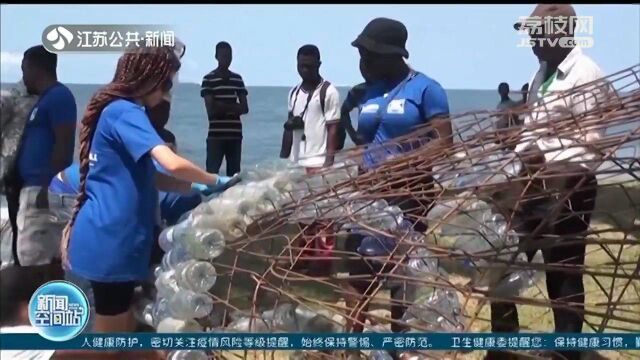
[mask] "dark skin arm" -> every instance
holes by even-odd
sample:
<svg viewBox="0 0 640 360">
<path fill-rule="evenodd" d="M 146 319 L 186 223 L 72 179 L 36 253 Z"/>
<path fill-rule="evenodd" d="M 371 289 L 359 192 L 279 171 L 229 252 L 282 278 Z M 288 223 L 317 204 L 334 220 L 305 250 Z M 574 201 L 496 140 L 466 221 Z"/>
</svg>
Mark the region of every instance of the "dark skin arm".
<svg viewBox="0 0 640 360">
<path fill-rule="evenodd" d="M 353 108 L 348 106 L 347 104 L 343 104 L 343 106 L 341 109 L 341 114 L 340 123 L 345 129 L 348 135 L 351 139 L 356 145 L 361 145 L 365 143 L 363 139 L 362 139 L 354 128 L 351 121 L 350 113 Z"/>
<path fill-rule="evenodd" d="M 207 95 L 204 97 L 205 101 L 205 105 L 207 112 L 208 117 L 210 118 L 218 114 L 225 114 L 231 111 L 230 104 L 217 100 L 216 101 L 212 95 Z"/>
<path fill-rule="evenodd" d="M 75 123 L 65 123 L 54 127 L 54 144 L 51 156 L 51 169 L 52 171 L 51 178 L 58 174 L 72 164 L 73 160 L 74 146 L 73 142 L 68 140 L 75 138 Z M 43 184 L 43 187 L 36 200 L 36 206 L 39 208 L 48 208 L 48 184 Z"/>
<path fill-rule="evenodd" d="M 334 162 L 335 154 L 337 148 L 338 142 L 338 137 L 339 121 L 334 121 L 327 124 L 327 154 L 324 166 L 327 167 L 332 166 Z"/>
<path fill-rule="evenodd" d="M 73 160 L 74 146 L 73 142 L 68 140 L 75 138 L 75 123 L 67 123 L 53 127 L 55 140 L 51 157 L 52 171 L 54 176 L 71 165 Z"/>
<path fill-rule="evenodd" d="M 217 114 L 226 114 L 243 115 L 248 113 L 248 104 L 246 95 L 238 95 L 239 103 L 228 103 L 213 99 L 213 96 L 207 95 L 209 96 L 205 96 L 205 106 L 206 106 L 208 115 Z"/>
<path fill-rule="evenodd" d="M 450 119 L 446 116 L 441 116 L 439 115 L 434 117 L 429 120 L 433 127 L 433 134 L 436 136 L 435 145 L 441 147 L 444 149 L 449 148 L 453 146 L 453 136 L 452 125 Z"/>
</svg>

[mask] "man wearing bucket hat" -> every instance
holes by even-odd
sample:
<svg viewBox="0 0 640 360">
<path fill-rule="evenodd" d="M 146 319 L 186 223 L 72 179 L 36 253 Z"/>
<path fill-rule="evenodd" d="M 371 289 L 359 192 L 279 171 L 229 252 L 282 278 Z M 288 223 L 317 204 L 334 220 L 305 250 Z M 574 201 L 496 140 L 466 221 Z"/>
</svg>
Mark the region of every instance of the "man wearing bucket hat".
<svg viewBox="0 0 640 360">
<path fill-rule="evenodd" d="M 530 259 L 537 250 L 541 248 L 545 263 L 553 266 L 557 264 L 583 266 L 585 257 L 585 243 L 577 241 L 588 228 L 597 193 L 597 181 L 590 167 L 595 155 L 585 147 L 571 146 L 599 138 L 601 133 L 584 128 L 576 130 L 575 135 L 559 137 L 551 135 L 537 136 L 525 132 L 514 151 L 537 154 L 526 161 L 530 171 L 540 169 L 540 178 L 556 178 L 553 185 L 547 180 L 535 179 L 531 182 L 550 192 L 552 186 L 563 193 L 571 194 L 564 204 L 550 203 L 548 199 L 529 201 L 516 208 L 517 220 L 515 225 L 517 233 L 526 234 L 521 239 L 521 248 L 525 250 Z M 528 18 L 514 24 L 515 30 L 528 30 L 533 52 L 540 62 L 540 67 L 531 80 L 527 103 L 531 111 L 524 118 L 525 126 L 554 121 L 555 114 L 580 116 L 602 101 L 608 90 L 607 82 L 601 79 L 604 75 L 594 61 L 584 54 L 573 37 L 576 26 L 576 12 L 570 4 L 539 4 Z M 547 290 L 550 299 L 564 305 L 553 308 L 555 332 L 581 333 L 584 319 L 584 287 L 582 274 L 559 270 L 546 271 Z M 492 330 L 498 332 L 518 332 L 519 324 L 516 305 L 509 302 L 492 302 L 491 307 Z M 564 351 L 559 354 L 568 359 L 580 359 L 580 353 L 575 351 Z M 489 351 L 487 359 L 511 358 L 506 354 Z M 546 234 L 554 239 L 552 247 L 542 246 Z M 597 85 L 590 86 L 566 96 L 576 87 L 593 82 Z M 562 207 L 560 214 L 549 214 L 549 208 Z"/>
<path fill-rule="evenodd" d="M 406 45 L 408 34 L 406 27 L 401 22 L 386 18 L 376 18 L 369 22 L 360 34 L 351 44 L 359 50 L 361 72 L 367 74 L 367 82 L 365 94 L 359 98 L 358 136 L 367 146 L 363 160 L 363 171 L 371 170 L 395 155 L 410 151 L 421 145 L 423 139 L 433 141 L 432 146 L 449 145 L 452 140 L 451 124 L 448 118 L 449 108 L 447 97 L 443 88 L 437 81 L 411 68 L 405 60 L 409 55 Z M 382 239 L 368 237 L 364 234 L 354 230 L 348 237 L 345 247 L 348 252 L 357 252 L 367 257 L 389 255 L 389 244 Z M 418 231 L 425 231 L 427 226 L 414 220 L 421 216 L 420 212 L 430 207 L 415 200 L 400 197 L 388 201 L 393 205 L 400 207 L 411 224 Z M 349 268 L 352 276 L 388 272 L 383 264 L 365 259 L 352 260 Z M 396 144 L 394 139 L 411 133 L 418 127 L 427 124 L 431 125 L 432 129 L 426 137 L 412 143 Z M 363 330 L 364 317 L 361 313 L 366 311 L 366 305 L 353 305 L 356 312 L 350 315 L 358 321 L 352 325 L 352 332 L 359 332 Z M 349 283 L 365 299 L 370 282 L 354 280 Z M 391 310 L 393 320 L 399 320 L 405 311 L 403 305 L 394 305 Z M 399 288 L 394 288 L 391 295 L 393 299 L 401 299 L 402 294 Z M 404 330 L 398 323 L 392 323 L 392 331 L 396 332 Z M 425 184 L 430 181 L 425 177 Z"/>
</svg>

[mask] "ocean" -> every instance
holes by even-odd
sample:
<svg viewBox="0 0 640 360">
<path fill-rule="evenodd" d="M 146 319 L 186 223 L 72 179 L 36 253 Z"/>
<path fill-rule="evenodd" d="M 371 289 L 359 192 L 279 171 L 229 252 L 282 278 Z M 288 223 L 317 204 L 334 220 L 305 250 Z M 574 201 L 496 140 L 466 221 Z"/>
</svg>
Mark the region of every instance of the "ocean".
<svg viewBox="0 0 640 360">
<path fill-rule="evenodd" d="M 287 104 L 289 87 L 248 87 L 249 114 L 242 117 L 244 138 L 243 143 L 242 168 L 250 167 L 264 160 L 278 158 L 282 135 L 282 127 L 287 115 Z M 199 91 L 199 84 L 182 84 L 175 86 L 172 103 L 171 116 L 167 127 L 176 135 L 179 153 L 204 168 L 206 159 L 206 138 L 208 125 L 204 104 Z M 447 90 L 451 113 L 460 113 L 474 110 L 495 109 L 500 97 L 496 90 Z M 90 98 L 101 85 L 87 84 L 70 84 L 69 87 L 75 96 L 78 108 L 78 118 L 82 115 Z M 348 87 L 338 87 L 342 100 L 347 95 Z M 9 88 L 12 84 L 4 83 L 1 88 Z M 353 146 L 348 138 L 346 147 Z M 515 95 L 513 99 L 518 100 L 520 95 Z M 355 115 L 351 119 L 356 122 Z M 224 171 L 225 165 L 220 168 Z M 78 152 L 76 146 L 76 157 Z"/>
<path fill-rule="evenodd" d="M 280 149 L 283 125 L 287 115 L 287 104 L 289 87 L 273 86 L 248 87 L 249 114 L 242 117 L 244 134 L 242 158 L 242 167 L 247 168 L 266 160 L 278 158 Z M 200 93 L 198 84 L 182 83 L 175 86 L 170 119 L 167 127 L 177 136 L 178 153 L 204 168 L 206 160 L 206 139 L 208 126 L 205 108 Z M 494 110 L 499 102 L 499 94 L 493 90 L 468 90 L 455 89 L 447 91 L 451 114 L 460 114 L 471 111 Z M 94 84 L 70 84 L 69 87 L 75 96 L 78 109 L 78 117 L 81 117 L 90 98 L 102 85 Z M 625 144 L 616 154 L 620 157 L 640 158 L 640 140 Z M 454 121 L 454 132 L 458 129 L 464 138 L 479 130 L 477 126 L 470 128 L 466 124 Z M 640 119 L 635 122 L 609 129 L 608 134 L 626 132 L 640 126 Z M 349 87 L 337 87 L 343 100 L 348 92 Z M 519 100 L 521 95 L 512 93 L 512 100 Z M 9 88 L 14 84 L 2 83 L 1 88 Z M 356 127 L 357 117 L 352 113 L 352 121 Z M 347 136 L 346 148 L 353 145 Z M 482 129 L 491 125 L 487 123 L 483 123 Z M 78 155 L 78 145 L 76 140 L 76 158 Z M 221 171 L 227 168 L 223 164 Z"/>
</svg>

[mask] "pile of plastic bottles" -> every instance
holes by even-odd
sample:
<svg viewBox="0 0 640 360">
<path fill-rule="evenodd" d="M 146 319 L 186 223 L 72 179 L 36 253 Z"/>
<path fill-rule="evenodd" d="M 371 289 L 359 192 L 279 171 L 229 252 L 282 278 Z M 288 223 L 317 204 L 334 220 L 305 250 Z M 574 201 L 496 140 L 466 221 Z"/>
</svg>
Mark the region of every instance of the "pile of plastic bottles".
<svg viewBox="0 0 640 360">
<path fill-rule="evenodd" d="M 144 320 L 159 332 L 197 332 L 205 330 L 196 320 L 208 317 L 214 312 L 214 304 L 209 292 L 216 285 L 217 274 L 212 262 L 225 251 L 226 244 L 245 236 L 248 227 L 264 215 L 287 210 L 283 214 L 290 223 L 308 223 L 320 219 L 332 219 L 341 224 L 343 229 L 365 232 L 369 242 L 380 242 L 388 255 L 399 239 L 413 243 L 426 243 L 431 238 L 413 230 L 404 218 L 401 209 L 382 200 L 365 200 L 348 182 L 357 176 L 357 166 L 348 164 L 323 175 L 307 176 L 302 168 L 292 167 L 286 162 L 265 163 L 242 174 L 242 182 L 219 195 L 215 195 L 184 216 L 178 224 L 162 231 L 159 241 L 165 255 L 155 272 L 156 300 L 144 308 Z M 408 260 L 401 268 L 412 278 L 426 280 L 447 277 L 449 273 L 460 273 L 469 277 L 479 286 L 488 286 L 499 296 L 514 296 L 539 281 L 538 272 L 530 270 L 507 271 L 506 267 L 495 269 L 493 259 L 510 260 L 517 256 L 517 262 L 526 260 L 525 254 L 517 254 L 518 235 L 510 230 L 505 217 L 492 211 L 489 205 L 476 198 L 461 200 L 441 201 L 428 213 L 429 226 L 438 228 L 438 241 L 444 241 L 460 256 L 440 261 L 424 247 L 418 247 L 408 254 Z M 455 291 L 417 283 L 406 287 L 407 299 L 413 303 L 405 313 L 403 321 L 421 331 L 457 332 L 462 330 L 462 308 Z M 222 331 L 245 332 L 312 332 L 339 331 L 339 326 L 326 315 L 292 303 L 284 303 L 272 310 L 256 314 L 232 313 L 232 322 Z M 197 351 L 182 351 L 173 355 L 175 359 L 204 359 L 207 354 Z M 367 232 L 367 227 L 391 235 L 386 237 L 374 232 Z M 304 201 L 311 195 L 315 201 Z M 363 240 L 362 253 L 367 245 Z"/>
<path fill-rule="evenodd" d="M 430 224 L 436 228 L 438 245 L 449 247 L 455 255 L 439 263 L 446 271 L 471 278 L 475 287 L 488 287 L 502 296 L 509 296 L 518 295 L 538 282 L 542 273 L 533 269 L 528 269 L 512 271 L 508 268 L 513 262 L 524 263 L 528 260 L 525 254 L 518 252 L 518 234 L 512 230 L 504 216 L 494 211 L 490 205 L 473 197 L 462 197 L 455 199 L 438 203 L 431 209 L 427 217 Z M 538 251 L 531 261 L 535 263 L 542 263 L 541 255 Z"/>
</svg>

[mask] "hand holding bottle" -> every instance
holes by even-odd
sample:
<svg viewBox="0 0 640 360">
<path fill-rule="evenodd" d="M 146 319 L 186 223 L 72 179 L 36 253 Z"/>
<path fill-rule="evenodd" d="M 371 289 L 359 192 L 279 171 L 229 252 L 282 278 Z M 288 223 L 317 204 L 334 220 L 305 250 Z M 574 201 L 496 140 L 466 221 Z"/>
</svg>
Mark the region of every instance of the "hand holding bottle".
<svg viewBox="0 0 640 360">
<path fill-rule="evenodd" d="M 218 192 L 222 192 L 233 186 L 238 184 L 241 180 L 240 174 L 236 174 L 232 177 L 224 176 L 218 176 L 215 184 L 208 187 L 213 193 Z"/>
</svg>

